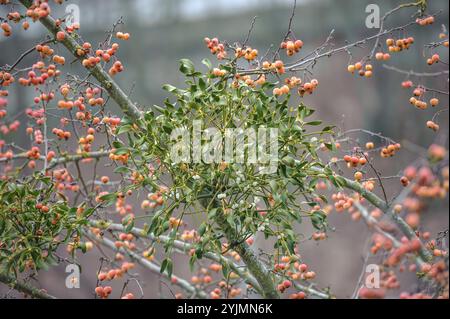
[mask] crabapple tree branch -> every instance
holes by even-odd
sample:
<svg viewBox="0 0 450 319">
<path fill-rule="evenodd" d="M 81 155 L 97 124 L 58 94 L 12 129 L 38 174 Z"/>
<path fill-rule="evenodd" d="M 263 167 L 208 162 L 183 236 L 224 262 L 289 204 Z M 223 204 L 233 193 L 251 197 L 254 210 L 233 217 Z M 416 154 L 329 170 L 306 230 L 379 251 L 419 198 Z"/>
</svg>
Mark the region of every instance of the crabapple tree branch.
<svg viewBox="0 0 450 319">
<path fill-rule="evenodd" d="M 34 287 L 26 283 L 22 282 L 18 279 L 2 273 L 0 273 L 0 282 L 1 282 L 13 289 L 21 292 L 30 297 L 38 299 L 55 299 L 57 298 L 53 296 L 40 289 Z"/>
<path fill-rule="evenodd" d="M 112 99 L 116 102 L 125 114 L 131 118 L 136 119 L 141 119 L 142 113 L 121 88 L 112 78 L 99 64 L 93 67 L 87 69 L 109 94 Z M 82 62 L 83 58 L 77 52 L 81 47 L 79 43 L 70 35 L 65 32 L 61 27 L 57 26 L 56 21 L 50 16 L 48 16 L 39 20 L 55 38 L 58 32 L 64 32 L 65 36 L 61 42 L 72 55 Z M 29 9 L 33 2 L 32 0 L 19 0 L 19 2 Z"/>
</svg>

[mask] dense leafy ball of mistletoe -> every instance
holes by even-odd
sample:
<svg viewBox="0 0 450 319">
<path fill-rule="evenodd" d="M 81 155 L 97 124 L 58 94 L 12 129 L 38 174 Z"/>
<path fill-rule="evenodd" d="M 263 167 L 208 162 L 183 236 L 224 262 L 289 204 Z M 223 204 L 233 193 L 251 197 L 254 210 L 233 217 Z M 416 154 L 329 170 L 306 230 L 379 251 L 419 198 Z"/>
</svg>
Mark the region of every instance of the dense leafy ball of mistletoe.
<svg viewBox="0 0 450 319">
<path fill-rule="evenodd" d="M 49 266 L 58 264 L 57 249 L 62 244 L 68 244 L 73 250 L 78 249 L 85 251 L 89 248 L 81 242 L 74 242 L 72 238 L 81 238 L 81 227 L 87 223 L 86 218 L 92 213 L 92 209 L 84 210 L 80 208 L 69 208 L 66 196 L 56 191 L 54 185 L 49 177 L 45 177 L 38 173 L 18 182 L 0 181 L 0 258 L 1 272 L 8 273 L 23 272 L 27 270 L 33 271 L 47 268 Z"/>
<path fill-rule="evenodd" d="M 243 242 L 260 230 L 268 238 L 275 238 L 275 246 L 284 254 L 295 255 L 294 250 L 298 239 L 293 230 L 296 222 L 301 223 L 304 218 L 309 219 L 317 230 L 326 230 L 326 214 L 320 209 L 316 199 L 325 200 L 315 193 L 315 187 L 321 176 L 317 175 L 318 168 L 324 168 L 316 152 L 322 147 L 333 149 L 331 126 L 319 129 L 321 122 L 308 120 L 315 112 L 304 105 L 294 107 L 290 105 L 290 96 L 277 97 L 270 93 L 276 84 L 267 82 L 261 85 L 249 85 L 241 81 L 233 64 L 222 65 L 222 76 L 217 76 L 207 60 L 202 61 L 209 68 L 206 74 L 196 71 L 192 62 L 188 60 L 182 60 L 180 70 L 186 77 L 186 88 L 181 89 L 167 84 L 164 88 L 175 96 L 176 101 L 166 100 L 165 107 L 155 107 L 159 115 L 149 111 L 139 122 L 125 121 L 117 134 L 129 134 L 129 147 L 117 142 L 115 154 L 129 154 L 136 165 L 136 171 L 141 178 L 135 190 L 163 193 L 166 205 L 163 209 L 153 208 L 154 213 L 148 228 L 149 232 L 159 235 L 170 232 L 172 238 L 176 239 L 178 229 L 173 216 L 181 219 L 187 215 L 197 215 L 202 222 L 199 231 L 201 239 L 197 247 L 197 255 L 221 247 L 222 231 L 216 228 L 216 219 L 224 216 L 230 225 L 237 230 L 237 238 L 227 238 L 232 243 Z M 180 163 L 174 162 L 171 156 L 171 149 L 178 141 L 173 139 L 173 131 L 183 127 L 190 135 L 200 121 L 203 130 L 213 128 L 225 136 L 227 129 L 240 129 L 277 128 L 276 142 L 269 139 L 268 144 L 273 143 L 277 146 L 277 159 L 275 170 L 262 173 L 260 167 L 249 161 L 250 152 L 246 148 L 244 162 L 218 162 L 211 163 L 186 161 Z M 201 147 L 212 142 L 203 136 L 199 143 Z M 169 191 L 161 190 L 161 183 L 171 186 Z M 251 140 L 245 138 L 245 146 L 251 145 Z M 124 173 L 129 168 L 123 168 Z"/>
</svg>

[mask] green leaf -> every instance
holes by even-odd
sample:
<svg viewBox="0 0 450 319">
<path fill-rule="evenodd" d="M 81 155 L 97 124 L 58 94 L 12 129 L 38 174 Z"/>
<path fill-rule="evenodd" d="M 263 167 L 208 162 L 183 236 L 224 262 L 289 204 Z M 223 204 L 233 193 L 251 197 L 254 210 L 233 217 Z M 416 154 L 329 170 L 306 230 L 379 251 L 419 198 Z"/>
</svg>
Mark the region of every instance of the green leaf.
<svg viewBox="0 0 450 319">
<path fill-rule="evenodd" d="M 161 265 L 160 272 L 160 273 L 164 273 L 168 265 L 169 261 L 169 259 L 165 259 L 165 261 L 164 259 Z"/>
<path fill-rule="evenodd" d="M 207 224 L 203 223 L 202 223 L 199 228 L 198 231 L 199 236 L 202 237 L 205 233 L 207 229 Z"/>
<path fill-rule="evenodd" d="M 124 174 L 129 172 L 130 170 L 130 168 L 125 166 L 120 166 L 122 167 L 117 167 L 114 171 L 114 173 L 119 174 Z"/>
<path fill-rule="evenodd" d="M 195 72 L 195 68 L 193 62 L 188 59 L 184 59 L 180 60 L 180 71 L 184 74 L 190 76 L 194 74 Z"/>
<path fill-rule="evenodd" d="M 117 194 L 113 193 L 109 193 L 111 194 L 107 194 L 100 197 L 100 200 L 105 202 L 109 202 L 114 201 L 117 199 Z"/>
<path fill-rule="evenodd" d="M 163 85 L 162 89 L 171 93 L 173 93 L 177 91 L 178 89 L 176 87 L 169 84 L 167 84 Z"/>
<path fill-rule="evenodd" d="M 133 128 L 134 127 L 130 124 L 126 124 L 128 125 L 124 125 L 120 126 L 116 132 L 116 135 L 120 135 L 128 132 L 132 130 Z"/>
<path fill-rule="evenodd" d="M 212 64 L 210 60 L 205 58 L 205 59 L 202 60 L 202 64 L 204 64 L 210 71 L 213 67 Z"/>
<path fill-rule="evenodd" d="M 318 126 L 322 124 L 322 121 L 313 121 L 305 123 L 305 125 L 314 126 Z"/>
</svg>

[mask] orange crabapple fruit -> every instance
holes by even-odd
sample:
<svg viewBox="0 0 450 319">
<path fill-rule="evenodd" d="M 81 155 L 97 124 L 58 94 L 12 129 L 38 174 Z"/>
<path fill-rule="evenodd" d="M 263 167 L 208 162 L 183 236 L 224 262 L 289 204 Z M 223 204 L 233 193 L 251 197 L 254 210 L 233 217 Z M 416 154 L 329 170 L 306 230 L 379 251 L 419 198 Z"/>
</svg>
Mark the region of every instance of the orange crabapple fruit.
<svg viewBox="0 0 450 319">
<path fill-rule="evenodd" d="M 372 142 L 367 142 L 365 146 L 367 150 L 373 150 L 375 147 L 374 143 Z"/>
<path fill-rule="evenodd" d="M 440 127 L 439 125 L 432 121 L 427 121 L 426 125 L 427 125 L 428 128 L 436 132 L 439 131 Z"/>
<path fill-rule="evenodd" d="M 61 42 L 65 40 L 66 36 L 65 32 L 63 31 L 59 31 L 58 33 L 57 31 L 56 37 L 57 41 L 60 41 Z"/>
<path fill-rule="evenodd" d="M 212 54 L 217 56 L 218 60 L 222 60 L 227 57 L 227 53 L 225 49 L 225 45 L 219 42 L 218 38 L 215 38 L 211 39 L 207 37 L 203 39 L 205 40 L 204 41 L 211 53 Z M 236 57 L 239 58 L 244 56 L 245 54 L 243 49 L 241 48 L 237 48 L 236 51 Z"/>
<path fill-rule="evenodd" d="M 405 88 L 411 88 L 413 86 L 413 82 L 410 80 L 406 80 L 408 81 L 403 81 L 402 83 L 402 87 Z"/>
<path fill-rule="evenodd" d="M 438 101 L 440 100 L 436 98 L 432 98 L 430 101 L 430 105 L 433 107 L 434 107 L 438 106 L 440 101 Z"/>
<path fill-rule="evenodd" d="M 117 32 L 116 35 L 117 38 L 121 40 L 129 40 L 130 36 L 130 34 L 129 33 Z"/>
</svg>

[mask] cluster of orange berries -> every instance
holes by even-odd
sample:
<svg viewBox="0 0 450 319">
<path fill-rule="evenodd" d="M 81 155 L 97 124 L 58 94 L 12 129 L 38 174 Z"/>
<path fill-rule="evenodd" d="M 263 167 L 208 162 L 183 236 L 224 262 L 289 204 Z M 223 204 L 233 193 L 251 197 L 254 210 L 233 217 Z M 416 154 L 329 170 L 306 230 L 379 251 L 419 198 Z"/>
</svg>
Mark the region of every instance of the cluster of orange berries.
<svg viewBox="0 0 450 319">
<path fill-rule="evenodd" d="M 383 271 L 381 272 L 380 285 L 382 288 L 389 289 L 399 289 L 400 287 L 400 283 L 397 276 L 393 270 L 389 270 L 391 271 Z"/>
<path fill-rule="evenodd" d="M 82 60 L 82 65 L 87 68 L 92 68 L 94 67 L 101 62 L 101 58 L 97 56 L 95 57 L 90 57 Z"/>
<path fill-rule="evenodd" d="M 114 245 L 117 249 L 124 248 L 124 247 L 129 250 L 133 251 L 136 250 L 136 244 L 131 241 L 134 240 L 134 236 L 131 234 L 120 234 L 119 236 L 119 240 L 115 241 Z M 122 272 L 126 272 L 130 269 L 132 269 L 136 266 L 132 263 L 124 263 L 122 266 Z"/>
<path fill-rule="evenodd" d="M 184 241 L 197 241 L 199 238 L 198 234 L 196 230 L 186 230 L 181 234 L 180 239 Z"/>
<path fill-rule="evenodd" d="M 36 209 L 44 213 L 48 213 L 50 210 L 50 208 L 48 206 L 41 203 L 37 203 L 35 206 Z"/>
<path fill-rule="evenodd" d="M 76 55 L 79 57 L 83 57 L 87 55 L 91 52 L 92 47 L 91 43 L 87 42 L 85 42 L 81 45 L 83 46 L 79 46 L 76 51 Z"/>
<path fill-rule="evenodd" d="M 141 203 L 141 207 L 143 210 L 152 209 L 157 208 L 155 207 L 161 206 L 163 205 L 165 201 L 163 197 L 163 193 L 159 192 L 157 192 L 148 195 L 147 200 L 145 200 Z"/>
<path fill-rule="evenodd" d="M 34 21 L 36 21 L 40 19 L 45 18 L 50 15 L 51 11 L 49 4 L 47 2 L 39 1 L 34 1 L 32 5 L 28 8 L 26 12 L 26 16 L 30 18 Z"/>
<path fill-rule="evenodd" d="M 262 65 L 263 69 L 268 70 L 275 71 L 280 75 L 284 74 L 286 72 L 285 67 L 283 61 L 279 60 L 278 60 L 273 63 L 266 61 L 264 61 Z"/>
<path fill-rule="evenodd" d="M 65 63 L 65 58 L 61 56 L 57 55 L 54 55 L 52 61 L 53 59 L 53 62 L 57 64 L 64 65 Z"/>
<path fill-rule="evenodd" d="M 79 186 L 75 184 L 72 176 L 68 170 L 66 169 L 59 169 L 61 170 L 56 170 L 49 173 L 49 176 L 53 177 L 55 181 L 55 186 L 58 191 L 60 191 L 69 190 L 73 192 L 78 192 L 79 190 Z"/>
<path fill-rule="evenodd" d="M 209 275 L 207 274 L 207 270 L 205 269 L 203 269 L 203 275 L 201 276 L 192 276 L 191 278 L 191 282 L 196 285 L 205 284 L 210 284 L 213 280 L 213 278 Z"/>
<path fill-rule="evenodd" d="M 57 128 L 53 128 L 52 133 L 58 137 L 58 139 L 63 140 L 67 140 L 71 138 L 71 132 L 62 130 Z"/>
<path fill-rule="evenodd" d="M 439 35 L 439 39 L 442 40 L 446 39 L 447 38 L 448 38 L 448 34 L 444 33 L 440 33 Z M 449 43 L 448 39 L 446 40 L 442 42 L 442 46 L 446 47 L 447 48 L 449 47 Z"/>
<path fill-rule="evenodd" d="M 434 298 L 430 295 L 423 293 L 417 293 L 411 294 L 407 292 L 402 292 L 399 297 L 404 300 L 410 299 L 413 300 L 422 300 L 431 299 Z"/>
<path fill-rule="evenodd" d="M 349 73 L 354 74 L 357 70 L 359 75 L 364 77 L 369 78 L 373 76 L 373 66 L 370 64 L 363 65 L 363 63 L 361 62 L 357 62 L 357 63 L 349 65 L 347 69 Z"/>
<path fill-rule="evenodd" d="M 415 106 L 415 107 L 419 109 L 424 110 L 428 108 L 428 106 L 427 102 L 421 100 L 416 98 L 417 97 L 411 97 L 409 101 L 410 103 L 411 104 Z"/>
<path fill-rule="evenodd" d="M 50 78 L 59 76 L 61 73 L 54 64 L 50 64 L 47 68 L 43 61 L 40 61 L 33 65 L 32 70 L 27 74 L 29 78 L 20 78 L 18 83 L 24 86 L 28 86 L 32 85 L 36 86 L 44 84 L 46 80 Z M 36 72 L 40 73 L 39 77 Z M 40 102 L 38 101 L 36 104 Z"/>
<path fill-rule="evenodd" d="M 38 129 L 34 131 L 34 139 L 35 143 L 39 145 L 43 144 L 44 138 L 43 134 L 41 130 Z"/>
<path fill-rule="evenodd" d="M 21 18 L 21 16 L 20 12 L 14 11 L 16 12 L 11 12 L 7 14 L 7 19 L 10 21 L 14 21 L 12 22 L 16 23 L 20 22 Z"/>
<path fill-rule="evenodd" d="M 220 281 L 218 284 L 219 288 L 214 289 L 210 294 L 211 298 L 214 299 L 220 299 L 221 296 L 223 292 L 223 290 L 227 291 L 227 295 L 231 298 L 235 298 L 241 295 L 242 293 L 242 289 L 240 288 L 234 288 L 230 285 L 228 284 L 224 281 Z"/>
<path fill-rule="evenodd" d="M 53 55 L 54 53 L 54 51 L 50 46 L 46 45 L 42 45 L 40 44 L 35 47 L 36 51 L 39 52 L 42 58 L 48 57 Z"/>
<path fill-rule="evenodd" d="M 226 75 L 227 73 L 227 71 L 222 69 L 216 68 L 214 68 L 212 72 L 212 74 L 216 77 L 222 77 Z"/>
<path fill-rule="evenodd" d="M 420 87 L 418 87 L 414 89 L 413 94 L 414 96 L 410 98 L 409 102 L 416 107 L 420 109 L 424 110 L 428 108 L 428 103 L 422 100 L 422 99 L 426 92 L 424 88 Z M 432 98 L 431 100 L 430 98 L 429 104 L 433 107 L 435 107 L 439 105 L 440 101 L 436 98 Z"/>
<path fill-rule="evenodd" d="M 111 59 L 117 52 L 120 46 L 116 43 L 113 43 L 110 49 L 105 50 L 101 50 L 101 49 L 96 50 L 95 55 L 102 58 L 104 62 L 108 63 Z"/>
<path fill-rule="evenodd" d="M 125 41 L 130 39 L 130 34 L 128 33 L 121 32 L 117 32 L 116 35 L 117 38 L 121 40 L 125 40 Z"/>
<path fill-rule="evenodd" d="M 183 223 L 182 219 L 174 218 L 176 217 L 171 217 L 169 220 L 169 224 L 170 228 L 175 229 L 176 229 L 183 225 Z"/>
<path fill-rule="evenodd" d="M 216 273 L 220 272 L 222 270 L 222 266 L 221 264 L 213 263 L 208 267 L 209 269 L 210 270 Z"/>
<path fill-rule="evenodd" d="M 378 233 L 374 233 L 372 237 L 373 246 L 372 246 L 370 250 L 373 255 L 377 254 L 382 248 L 384 251 L 388 251 L 392 250 L 394 246 L 392 240 Z"/>
<path fill-rule="evenodd" d="M 41 76 L 37 76 L 37 75 L 34 71 L 30 71 L 29 73 L 28 71 L 28 78 L 22 78 L 24 77 L 19 78 L 19 79 L 18 83 L 23 86 L 29 86 L 31 85 L 36 86 L 44 84 L 45 82 L 49 77 L 47 73 L 43 73 Z M 38 104 L 41 100 L 39 98 Z"/>
<path fill-rule="evenodd" d="M 114 132 L 116 128 L 120 125 L 121 121 L 121 119 L 117 117 L 104 117 L 101 122 L 104 124 L 108 125 L 111 129 Z"/>
<path fill-rule="evenodd" d="M 250 47 L 246 48 L 237 48 L 235 54 L 236 58 L 239 58 L 244 57 L 248 62 L 252 61 L 256 59 L 259 53 L 258 50 L 254 49 L 253 49 Z"/>
<path fill-rule="evenodd" d="M 292 78 L 287 78 L 285 81 L 286 84 L 279 88 L 275 88 L 272 93 L 277 96 L 281 96 L 287 94 L 289 94 L 290 90 L 298 86 L 300 86 L 299 87 L 298 91 L 299 95 L 303 97 L 306 93 L 311 94 L 317 89 L 319 83 L 318 80 L 314 79 L 310 82 L 308 82 L 303 85 L 302 84 L 302 80 L 296 77 L 290 77 Z"/>
<path fill-rule="evenodd" d="M 301 85 L 302 81 L 300 78 L 294 76 L 286 79 L 285 78 L 285 82 L 288 87 L 292 89 L 300 85 Z"/>
<path fill-rule="evenodd" d="M 190 280 L 197 288 L 201 289 L 203 285 L 210 285 L 214 280 L 209 271 L 218 272 L 222 269 L 221 265 L 217 264 L 211 264 L 208 269 L 204 267 L 200 268 L 197 275 L 192 276 Z M 222 295 L 226 295 L 231 298 L 235 298 L 242 294 L 242 289 L 238 288 L 233 288 L 233 286 L 225 281 L 223 280 L 217 283 L 217 287 L 210 292 L 211 299 L 220 299 Z M 229 278 L 233 280 L 239 278 L 235 272 L 230 272 Z M 172 278 L 172 284 L 177 282 L 176 278 Z"/>
<path fill-rule="evenodd" d="M 74 106 L 74 102 L 72 101 L 60 100 L 57 105 L 59 109 L 71 110 Z"/>
<path fill-rule="evenodd" d="M 95 140 L 95 135 L 94 137 L 95 131 L 95 129 L 93 128 L 89 128 L 87 131 L 87 135 L 84 137 L 80 137 L 79 142 L 80 145 L 84 151 L 90 151 L 91 147 Z"/>
<path fill-rule="evenodd" d="M 408 37 L 408 38 L 399 39 L 395 40 L 391 38 L 390 38 L 386 40 L 386 44 L 388 47 L 389 52 L 399 52 L 410 48 L 410 46 L 414 43 L 415 39 L 412 37 Z"/>
<path fill-rule="evenodd" d="M 114 76 L 124 71 L 124 67 L 120 61 L 116 61 L 111 68 L 110 67 L 109 74 L 112 76 Z"/>
<path fill-rule="evenodd" d="M 20 125 L 20 122 L 16 120 L 8 125 L 3 125 L 0 127 L 0 131 L 5 135 L 12 133 L 10 132 L 15 132 L 19 129 Z"/>
<path fill-rule="evenodd" d="M 405 169 L 404 175 L 411 181 L 415 183 L 412 188 L 412 192 L 418 197 L 423 198 L 444 198 L 448 192 L 449 188 L 449 167 L 444 167 L 441 171 L 441 178 L 436 177 L 429 167 L 421 167 L 419 170 L 412 166 Z M 411 198 L 407 203 L 409 205 L 409 209 L 415 211 L 419 211 L 421 207 L 415 202 L 413 202 Z"/>
<path fill-rule="evenodd" d="M 401 144 L 397 143 L 395 144 L 391 144 L 381 150 L 380 156 L 383 158 L 387 158 L 395 156 L 396 152 L 398 152 L 401 148 Z"/>
<path fill-rule="evenodd" d="M 448 286 L 448 268 L 444 260 L 441 260 L 432 265 L 428 264 L 424 264 L 421 268 L 421 272 L 426 274 L 427 277 L 432 278 L 436 281 L 438 282 L 444 287 Z M 444 295 L 446 294 L 447 300 L 448 298 L 448 288 L 445 294 Z"/>
<path fill-rule="evenodd" d="M 314 234 L 313 232 L 312 239 L 315 241 L 322 241 L 327 239 L 327 234 L 324 232 L 315 232 Z"/>
<path fill-rule="evenodd" d="M 122 264 L 121 268 L 116 269 L 112 269 L 107 272 L 100 272 L 97 277 L 99 281 L 110 281 L 115 279 L 119 279 L 123 277 L 123 274 L 127 272 L 135 267 L 133 263 L 130 263 L 126 262 Z"/>
<path fill-rule="evenodd" d="M 130 181 L 134 184 L 138 184 L 144 181 L 145 179 L 145 177 L 137 171 L 135 171 L 131 174 L 130 179 Z"/>
<path fill-rule="evenodd" d="M 427 64 L 431 66 L 432 65 L 437 63 L 440 61 L 440 57 L 439 54 L 434 54 L 429 58 L 427 60 Z"/>
<path fill-rule="evenodd" d="M 299 52 L 302 48 L 304 44 L 302 40 L 297 40 L 293 41 L 289 40 L 290 41 L 285 41 L 281 43 L 280 48 L 286 50 L 286 54 L 291 57 L 292 56 Z"/>
<path fill-rule="evenodd" d="M 26 112 L 26 115 L 36 120 L 36 124 L 39 125 L 45 124 L 44 123 L 44 109 L 34 110 L 30 109 L 32 108 L 27 108 L 25 112 Z"/>
<path fill-rule="evenodd" d="M 388 61 L 391 57 L 389 53 L 387 53 L 379 52 L 375 54 L 375 56 L 376 60 L 381 61 Z"/>
<path fill-rule="evenodd" d="M 13 76 L 9 73 L 8 72 L 0 71 L 0 82 L 3 87 L 7 87 L 11 85 L 15 80 Z"/>
<path fill-rule="evenodd" d="M 123 163 L 123 164 L 127 164 L 129 159 L 129 154 L 115 154 L 116 150 L 114 149 L 110 151 L 109 158 L 109 159 L 113 161 L 117 161 Z"/>
<path fill-rule="evenodd" d="M 100 286 L 95 288 L 95 292 L 97 296 L 103 299 L 107 299 L 109 297 L 113 290 L 112 291 L 112 287 L 109 286 L 103 287 Z"/>
<path fill-rule="evenodd" d="M 421 18 L 416 19 L 416 21 L 420 26 L 424 26 L 433 24 L 435 22 L 435 18 L 432 16 L 427 16 L 429 17 Z"/>
<path fill-rule="evenodd" d="M 88 100 L 88 104 L 91 106 L 102 106 L 104 103 L 104 99 L 101 97 L 95 97 L 100 94 L 101 94 L 101 89 L 97 87 L 94 88 L 88 87 L 85 92 L 85 95 Z"/>
<path fill-rule="evenodd" d="M 115 205 L 116 212 L 121 216 L 128 216 L 128 218 L 134 218 L 134 214 L 132 213 L 133 209 L 132 205 L 126 204 L 126 197 L 123 193 L 119 193 L 117 197 L 117 199 Z M 131 196 L 133 191 L 129 190 L 127 192 L 127 196 Z M 104 181 L 106 176 L 104 176 L 103 179 Z"/>
<path fill-rule="evenodd" d="M 0 28 L 2 29 L 4 37 L 8 37 L 12 35 L 12 29 L 10 25 L 6 22 L 4 22 L 0 24 Z"/>
<path fill-rule="evenodd" d="M 354 199 L 345 194 L 341 192 L 332 195 L 332 199 L 335 203 L 334 206 L 337 212 L 342 212 L 346 210 L 349 210 L 354 204 Z"/>
<path fill-rule="evenodd" d="M 12 151 L 9 150 L 4 153 L 0 152 L 0 158 L 3 159 L 9 160 L 13 159 L 14 155 Z M 0 140 L 0 145 L 2 144 Z"/>
<path fill-rule="evenodd" d="M 347 164 L 347 165 L 350 169 L 351 167 L 356 168 L 359 166 L 364 166 L 367 164 L 367 160 L 366 156 L 368 155 L 363 156 L 355 155 L 351 156 L 349 155 L 345 155 L 343 159 Z"/>
<path fill-rule="evenodd" d="M 403 238 L 402 241 L 402 245 L 399 247 L 393 250 L 393 251 L 390 255 L 386 261 L 386 264 L 392 267 L 398 265 L 401 261 L 407 254 L 414 253 L 418 252 L 421 248 L 422 247 L 420 241 L 417 239 L 410 241 L 407 239 Z"/>
<path fill-rule="evenodd" d="M 27 157 L 28 159 L 32 159 L 36 160 L 40 159 L 41 153 L 40 155 L 40 151 L 38 147 L 34 146 L 27 153 Z"/>
<path fill-rule="evenodd" d="M 236 74 L 235 78 L 236 78 L 234 82 L 233 80 L 233 86 L 234 88 L 238 88 L 239 87 L 241 82 L 246 84 L 246 85 L 250 87 L 254 87 L 257 85 L 264 85 L 262 84 L 266 83 L 266 76 L 263 74 L 259 76 L 258 77 L 256 80 L 254 80 L 248 75 L 242 76 L 238 74 Z"/>
<path fill-rule="evenodd" d="M 71 34 L 76 31 L 80 29 L 80 27 L 79 23 L 74 23 L 69 26 L 66 26 L 65 30 L 70 34 Z M 61 25 L 61 20 L 56 20 L 56 24 L 59 25 Z"/>
<path fill-rule="evenodd" d="M 447 251 L 440 249 L 438 249 L 437 245 L 435 240 L 432 240 L 426 244 L 427 248 L 432 251 L 434 256 L 437 257 L 445 257 L 448 253 Z"/>
<path fill-rule="evenodd" d="M 222 246 L 222 250 L 224 253 L 224 255 L 230 255 L 235 261 L 239 262 L 241 259 L 240 255 L 235 251 L 230 249 L 229 250 L 229 245 L 227 243 L 223 243 Z M 195 253 L 195 250 L 192 252 Z"/>
<path fill-rule="evenodd" d="M 302 97 L 306 94 L 312 95 L 317 88 L 319 84 L 319 81 L 316 79 L 314 79 L 309 82 L 303 83 L 305 84 L 300 85 L 300 87 L 298 90 L 299 95 Z"/>
<path fill-rule="evenodd" d="M 281 96 L 287 94 L 289 94 L 290 90 L 290 87 L 287 85 L 285 85 L 280 88 L 274 88 L 273 91 L 273 95 L 277 96 Z"/>
<path fill-rule="evenodd" d="M 274 271 L 279 273 L 283 273 L 293 281 L 302 280 L 312 280 L 317 277 L 315 271 L 310 271 L 307 264 L 298 262 L 299 261 L 292 262 L 292 258 L 288 256 L 281 257 L 281 263 L 274 264 Z M 278 289 L 283 292 L 287 289 L 286 287 L 282 288 L 283 284 L 278 285 Z"/>
<path fill-rule="evenodd" d="M 224 44 L 220 43 L 218 39 L 219 38 L 215 38 L 211 39 L 207 37 L 204 40 L 205 43 L 210 50 L 213 55 L 217 55 L 217 57 L 219 60 L 223 60 L 227 55 Z"/>
<path fill-rule="evenodd" d="M 386 290 L 381 288 L 372 288 L 362 287 L 358 292 L 358 298 L 363 299 L 384 299 L 386 295 Z"/>
<path fill-rule="evenodd" d="M 430 120 L 429 122 L 428 120 L 426 124 L 428 128 L 436 132 L 439 131 L 440 127 L 438 124 L 433 121 Z"/>
<path fill-rule="evenodd" d="M 78 111 L 80 112 L 76 112 L 75 116 L 77 120 L 82 121 L 90 120 L 91 118 L 91 114 L 92 113 L 88 112 Z M 77 102 L 80 100 L 75 101 Z M 83 105 L 84 107 L 84 104 L 80 104 Z M 75 102 L 74 105 L 76 104 Z M 84 142 L 83 144 L 85 144 Z"/>
</svg>

